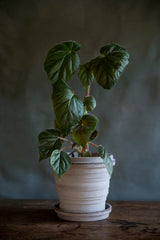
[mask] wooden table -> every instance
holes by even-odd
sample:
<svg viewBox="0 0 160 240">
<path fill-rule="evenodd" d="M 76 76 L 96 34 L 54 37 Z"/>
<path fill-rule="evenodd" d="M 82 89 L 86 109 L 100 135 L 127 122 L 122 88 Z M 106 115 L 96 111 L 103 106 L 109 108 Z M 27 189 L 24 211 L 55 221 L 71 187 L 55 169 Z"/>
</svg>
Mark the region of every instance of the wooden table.
<svg viewBox="0 0 160 240">
<path fill-rule="evenodd" d="M 53 210 L 56 201 L 50 200 L 0 200 L 0 240 L 38 240 L 52 240 L 57 239 L 61 240 L 65 239 L 74 240 L 78 240 L 93 239 L 97 240 L 110 239 L 118 240 L 133 239 L 140 240 L 138 239 L 153 240 L 155 239 L 160 240 L 160 202 L 144 202 L 122 201 L 109 201 L 113 208 L 109 218 L 108 219 L 95 222 L 69 222 L 58 219 L 58 218 Z"/>
</svg>

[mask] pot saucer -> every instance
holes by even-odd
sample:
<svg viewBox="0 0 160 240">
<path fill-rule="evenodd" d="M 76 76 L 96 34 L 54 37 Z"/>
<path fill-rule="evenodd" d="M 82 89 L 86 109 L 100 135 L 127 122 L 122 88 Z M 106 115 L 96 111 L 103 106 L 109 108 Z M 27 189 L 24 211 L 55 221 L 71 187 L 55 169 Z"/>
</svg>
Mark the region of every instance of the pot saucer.
<svg viewBox="0 0 160 240">
<path fill-rule="evenodd" d="M 106 206 L 104 211 L 87 213 L 79 213 L 71 212 L 67 212 L 59 208 L 59 204 L 55 205 L 55 207 L 54 209 L 57 214 L 58 217 L 64 220 L 73 221 L 95 221 L 102 220 L 108 218 L 110 213 L 112 210 L 112 206 L 110 204 L 106 203 Z"/>
</svg>

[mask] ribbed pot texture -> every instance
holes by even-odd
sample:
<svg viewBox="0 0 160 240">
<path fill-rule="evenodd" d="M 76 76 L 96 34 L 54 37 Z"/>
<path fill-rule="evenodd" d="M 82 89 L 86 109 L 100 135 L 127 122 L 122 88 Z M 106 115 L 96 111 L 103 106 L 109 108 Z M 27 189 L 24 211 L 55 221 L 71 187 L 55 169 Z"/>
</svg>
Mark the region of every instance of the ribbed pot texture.
<svg viewBox="0 0 160 240">
<path fill-rule="evenodd" d="M 97 212 L 105 210 L 105 204 L 109 189 L 110 177 L 104 164 L 102 159 L 99 157 L 79 157 L 75 158 L 72 158 L 72 164 L 70 168 L 61 178 L 61 180 L 54 174 L 56 182 L 56 188 L 59 199 L 59 205 L 61 210 L 68 212 L 84 213 Z"/>
</svg>

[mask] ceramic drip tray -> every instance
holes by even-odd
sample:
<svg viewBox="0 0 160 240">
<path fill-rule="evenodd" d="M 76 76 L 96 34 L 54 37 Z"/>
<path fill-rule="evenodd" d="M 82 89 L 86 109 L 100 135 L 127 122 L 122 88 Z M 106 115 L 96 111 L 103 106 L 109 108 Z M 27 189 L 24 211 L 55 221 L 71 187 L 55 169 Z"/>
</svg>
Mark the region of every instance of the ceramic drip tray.
<svg viewBox="0 0 160 240">
<path fill-rule="evenodd" d="M 89 213 L 83 213 L 67 212 L 65 211 L 60 209 L 59 206 L 59 204 L 55 205 L 55 207 L 54 209 L 57 214 L 58 217 L 64 220 L 73 221 L 95 221 L 102 220 L 108 218 L 110 213 L 112 210 L 112 206 L 110 204 L 106 203 L 106 206 L 104 211 Z"/>
</svg>

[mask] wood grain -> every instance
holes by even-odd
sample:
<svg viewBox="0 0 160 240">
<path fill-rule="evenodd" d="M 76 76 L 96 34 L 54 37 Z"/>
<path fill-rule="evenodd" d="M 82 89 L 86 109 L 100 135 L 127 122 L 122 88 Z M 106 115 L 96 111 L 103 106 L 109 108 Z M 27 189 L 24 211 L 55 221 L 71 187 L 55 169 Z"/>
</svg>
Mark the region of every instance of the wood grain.
<svg viewBox="0 0 160 240">
<path fill-rule="evenodd" d="M 93 239 L 97 240 L 110 239 L 118 240 L 135 239 L 137 240 L 142 239 L 149 240 L 160 239 L 160 202 L 144 202 L 122 201 L 110 201 L 113 209 L 108 219 L 95 222 L 68 222 L 58 219 L 53 209 L 56 201 L 50 200 L 0 200 L 0 239 L 3 240 L 42 240 L 57 239 L 61 240 L 65 239 L 76 240 L 84 239 L 88 240 Z"/>
</svg>

